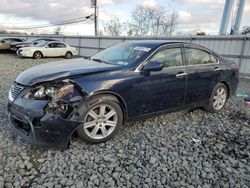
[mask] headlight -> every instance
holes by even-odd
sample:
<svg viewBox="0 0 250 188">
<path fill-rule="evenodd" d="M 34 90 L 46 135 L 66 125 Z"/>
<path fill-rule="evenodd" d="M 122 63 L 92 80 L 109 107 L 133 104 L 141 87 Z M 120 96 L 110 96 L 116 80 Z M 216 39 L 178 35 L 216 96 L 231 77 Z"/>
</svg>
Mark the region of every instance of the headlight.
<svg viewBox="0 0 250 188">
<path fill-rule="evenodd" d="M 71 92 L 73 92 L 74 86 L 70 84 L 71 85 L 67 85 L 58 90 L 58 92 L 56 94 L 54 99 L 58 100 L 62 98 Z"/>
<path fill-rule="evenodd" d="M 50 86 L 51 85 L 45 86 L 40 86 L 32 90 L 23 97 L 26 98 L 43 99 L 48 99 L 59 100 L 66 96 L 68 94 L 74 91 L 74 87 L 73 85 L 68 83 L 69 84 L 64 83 L 62 86 L 62 84 Z"/>
<path fill-rule="evenodd" d="M 41 89 L 37 89 L 39 90 L 34 93 L 34 98 L 36 98 L 40 99 L 45 97 L 45 91 L 44 87 L 39 88 Z"/>
</svg>

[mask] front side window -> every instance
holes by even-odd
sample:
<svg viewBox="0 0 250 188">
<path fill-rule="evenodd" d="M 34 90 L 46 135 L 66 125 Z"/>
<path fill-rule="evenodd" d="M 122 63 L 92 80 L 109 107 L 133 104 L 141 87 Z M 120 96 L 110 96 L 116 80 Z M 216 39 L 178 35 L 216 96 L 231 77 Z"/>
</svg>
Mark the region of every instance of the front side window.
<svg viewBox="0 0 250 188">
<path fill-rule="evenodd" d="M 22 39 L 16 39 L 13 41 L 18 42 L 22 42 Z"/>
<path fill-rule="evenodd" d="M 53 43 L 49 43 L 48 46 L 50 48 L 54 48 L 55 44 Z"/>
<path fill-rule="evenodd" d="M 67 46 L 65 44 L 61 43 L 54 43 L 53 49 L 54 48 L 65 48 Z"/>
<path fill-rule="evenodd" d="M 213 61 L 215 60 L 211 60 L 211 55 L 209 53 L 202 50 L 189 48 L 186 48 L 185 51 L 187 59 L 189 63 L 189 65 L 207 64 L 214 63 Z"/>
<path fill-rule="evenodd" d="M 211 63 L 217 63 L 218 61 L 214 56 L 210 54 L 210 57 Z"/>
<path fill-rule="evenodd" d="M 162 63 L 164 68 L 169 67 L 181 66 L 182 64 L 182 55 L 181 48 L 168 48 L 170 49 L 165 49 L 155 54 L 150 60 L 150 62 L 157 61 Z"/>
</svg>

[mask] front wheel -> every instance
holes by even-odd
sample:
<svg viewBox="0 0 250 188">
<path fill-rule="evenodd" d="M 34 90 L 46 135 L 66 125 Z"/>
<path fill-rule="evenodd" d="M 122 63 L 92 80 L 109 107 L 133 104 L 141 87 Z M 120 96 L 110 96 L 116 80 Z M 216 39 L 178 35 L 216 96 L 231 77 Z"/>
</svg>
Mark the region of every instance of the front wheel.
<svg viewBox="0 0 250 188">
<path fill-rule="evenodd" d="M 220 83 L 216 85 L 209 100 L 209 105 L 206 107 L 204 108 L 208 111 L 214 113 L 221 111 L 224 107 L 228 98 L 228 90 L 226 86 L 224 84 Z"/>
<path fill-rule="evenodd" d="M 99 143 L 104 142 L 112 138 L 117 132 L 122 124 L 123 119 L 123 115 L 122 110 L 120 106 L 117 102 L 108 100 L 101 100 L 101 102 L 97 102 L 96 104 L 92 105 L 90 105 L 88 109 L 80 115 L 83 122 L 83 123 L 77 130 L 78 136 L 84 141 L 91 143 Z M 89 104 L 92 104 L 92 101 L 90 101 Z"/>
<path fill-rule="evenodd" d="M 65 55 L 66 60 L 67 59 L 71 59 L 73 56 L 71 52 L 67 52 Z"/>
<path fill-rule="evenodd" d="M 34 51 L 33 58 L 36 59 L 41 59 L 43 56 L 41 52 L 37 51 L 35 53 Z"/>
</svg>

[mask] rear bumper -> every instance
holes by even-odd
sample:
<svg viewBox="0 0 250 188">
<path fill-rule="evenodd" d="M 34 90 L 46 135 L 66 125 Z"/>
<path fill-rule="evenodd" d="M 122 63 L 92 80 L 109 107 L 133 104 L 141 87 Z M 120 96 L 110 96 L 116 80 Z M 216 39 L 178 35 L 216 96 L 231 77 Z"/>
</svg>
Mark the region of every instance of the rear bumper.
<svg viewBox="0 0 250 188">
<path fill-rule="evenodd" d="M 70 139 L 72 134 L 81 123 L 81 122 L 67 120 L 56 114 L 45 112 L 44 111 L 49 101 L 36 100 L 32 100 L 20 98 L 18 98 L 12 102 L 9 102 L 8 106 L 9 114 L 9 118 L 13 128 L 22 138 L 31 144 L 42 147 L 57 148 L 64 149 L 68 147 Z"/>
</svg>

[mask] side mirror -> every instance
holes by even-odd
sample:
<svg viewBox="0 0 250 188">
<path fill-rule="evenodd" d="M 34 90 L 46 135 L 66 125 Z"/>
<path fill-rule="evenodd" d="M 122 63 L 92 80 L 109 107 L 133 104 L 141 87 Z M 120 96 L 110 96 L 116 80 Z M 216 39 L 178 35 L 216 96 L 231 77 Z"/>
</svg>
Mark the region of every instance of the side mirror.
<svg viewBox="0 0 250 188">
<path fill-rule="evenodd" d="M 37 45 L 38 43 L 39 42 L 34 42 L 34 45 Z"/>
<path fill-rule="evenodd" d="M 49 48 L 48 44 L 47 46 L 46 44 L 45 48 Z"/>
<path fill-rule="evenodd" d="M 155 61 L 153 61 L 148 63 L 143 67 L 143 71 L 151 72 L 152 71 L 161 71 L 163 68 L 163 64 L 161 62 Z"/>
</svg>

